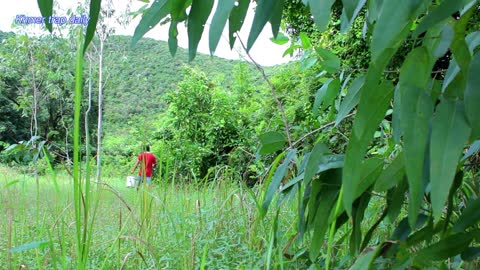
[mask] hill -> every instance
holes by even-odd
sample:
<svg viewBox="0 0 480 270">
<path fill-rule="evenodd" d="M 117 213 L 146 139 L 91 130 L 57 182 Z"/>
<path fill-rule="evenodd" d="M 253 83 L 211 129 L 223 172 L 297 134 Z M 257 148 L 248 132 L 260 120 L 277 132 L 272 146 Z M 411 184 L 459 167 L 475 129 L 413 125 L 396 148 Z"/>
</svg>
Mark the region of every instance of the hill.
<svg viewBox="0 0 480 270">
<path fill-rule="evenodd" d="M 165 108 L 161 98 L 165 91 L 175 88 L 177 83 L 183 79 L 182 67 L 187 66 L 198 67 L 213 81 L 228 89 L 232 80 L 232 72 L 236 66 L 245 61 L 223 59 L 218 57 L 200 54 L 189 64 L 188 59 L 188 50 L 179 47 L 175 57 L 171 56 L 166 42 L 145 38 L 139 41 L 136 46 L 130 47 L 131 37 L 127 36 L 112 36 L 108 41 L 105 48 L 105 75 L 106 79 L 105 90 L 105 119 L 116 125 L 127 122 L 137 115 L 146 116 L 159 113 Z M 249 65 L 252 75 L 259 83 L 263 83 L 254 68 Z"/>
</svg>

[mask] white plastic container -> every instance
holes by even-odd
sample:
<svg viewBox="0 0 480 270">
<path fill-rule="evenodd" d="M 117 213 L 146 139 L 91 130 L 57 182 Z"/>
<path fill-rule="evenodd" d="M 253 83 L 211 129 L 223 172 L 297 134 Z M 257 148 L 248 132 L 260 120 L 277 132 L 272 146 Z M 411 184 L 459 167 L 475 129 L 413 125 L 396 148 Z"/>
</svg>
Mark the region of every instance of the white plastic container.
<svg viewBox="0 0 480 270">
<path fill-rule="evenodd" d="M 126 181 L 126 187 L 135 187 L 136 182 L 136 178 L 133 176 L 127 176 Z"/>
</svg>

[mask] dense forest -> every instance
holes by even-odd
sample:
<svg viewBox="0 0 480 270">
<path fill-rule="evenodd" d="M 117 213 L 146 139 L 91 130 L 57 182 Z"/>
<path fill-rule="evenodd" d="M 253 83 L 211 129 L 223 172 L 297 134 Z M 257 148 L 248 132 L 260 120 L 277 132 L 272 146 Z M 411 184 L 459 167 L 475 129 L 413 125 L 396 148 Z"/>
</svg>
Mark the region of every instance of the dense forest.
<svg viewBox="0 0 480 270">
<path fill-rule="evenodd" d="M 343 1 L 285 0 L 231 1 L 215 6 L 213 1 L 153 1 L 134 14 L 142 16 L 133 36 L 101 36 L 94 26 L 110 13 L 98 1 L 91 0 L 92 20 L 82 36 L 61 38 L 49 34 L 40 37 L 0 32 L 0 170 L 5 173 L 3 193 L 9 195 L 4 212 L 10 223 L 2 228 L 9 236 L 4 248 L 10 268 L 22 260 L 18 253 L 37 251 L 33 265 L 85 268 L 105 266 L 123 269 L 125 265 L 148 268 L 323 269 L 478 269 L 480 251 L 480 87 L 480 4 L 476 1 L 379 0 Z M 41 219 L 41 183 L 52 183 L 49 193 L 60 195 L 56 173 L 63 174 L 72 194 L 60 198 L 71 206 L 55 209 L 63 223 L 41 230 L 44 241 L 16 241 L 12 211 L 29 212 L 22 208 L 9 207 L 17 202 L 25 207 L 27 198 L 10 195 L 35 189 L 35 223 L 49 227 L 47 218 Z M 251 61 L 221 59 L 196 53 L 200 37 L 208 37 L 210 50 L 214 52 L 224 28 L 228 29 L 230 46 L 240 41 L 246 56 L 264 27 L 270 25 L 273 37 L 271 46 L 290 44 L 284 55 L 296 56 L 296 62 L 264 68 Z M 138 186 L 134 195 L 123 184 L 138 154 L 149 145 L 157 159 L 152 186 Z M 100 245 L 95 239 L 97 222 L 114 225 L 104 242 L 113 243 L 108 252 L 88 253 Z M 170 25 L 167 43 L 141 37 L 158 23 Z M 251 5 L 256 5 L 248 39 L 243 41 L 236 36 Z M 177 48 L 177 26 L 185 22 L 189 41 L 188 49 Z M 178 241 L 189 257 L 158 246 L 159 238 L 167 246 Z M 96 211 L 106 211 L 101 205 L 117 205 L 110 221 L 106 215 L 97 218 Z M 76 240 L 57 239 L 52 233 L 61 234 L 70 229 Z M 43 15 L 51 14 L 53 8 L 45 3 L 38 4 Z M 111 198 L 93 190 L 91 183 L 111 192 Z M 65 251 L 65 241 L 75 242 L 75 255 Z M 207 33 L 204 29 L 210 14 L 214 14 Z"/>
</svg>

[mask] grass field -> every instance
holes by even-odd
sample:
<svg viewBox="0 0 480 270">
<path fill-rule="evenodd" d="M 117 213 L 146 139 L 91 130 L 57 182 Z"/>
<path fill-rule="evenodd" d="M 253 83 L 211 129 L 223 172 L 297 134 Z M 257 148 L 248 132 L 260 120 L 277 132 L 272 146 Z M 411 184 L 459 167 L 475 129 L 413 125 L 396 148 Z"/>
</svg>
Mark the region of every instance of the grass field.
<svg viewBox="0 0 480 270">
<path fill-rule="evenodd" d="M 106 179 L 106 184 L 95 184 L 92 189 L 93 206 L 90 215 L 94 221 L 91 232 L 92 240 L 87 269 L 293 269 L 306 267 L 294 259 L 290 260 L 283 254 L 294 248 L 295 241 L 291 241 L 296 231 L 295 211 L 293 204 L 287 204 L 280 213 L 278 222 L 274 222 L 274 215 L 270 213 L 263 219 L 259 218 L 258 204 L 245 187 L 230 180 L 220 178 L 203 186 L 179 184 L 172 181 L 168 183 L 157 183 L 150 187 L 126 188 L 124 178 Z M 36 181 L 34 177 L 19 173 L 5 167 L 0 167 L 0 261 L 1 269 L 75 269 L 76 244 L 75 221 L 71 177 L 61 173 L 55 178 L 51 176 L 42 176 Z"/>
</svg>

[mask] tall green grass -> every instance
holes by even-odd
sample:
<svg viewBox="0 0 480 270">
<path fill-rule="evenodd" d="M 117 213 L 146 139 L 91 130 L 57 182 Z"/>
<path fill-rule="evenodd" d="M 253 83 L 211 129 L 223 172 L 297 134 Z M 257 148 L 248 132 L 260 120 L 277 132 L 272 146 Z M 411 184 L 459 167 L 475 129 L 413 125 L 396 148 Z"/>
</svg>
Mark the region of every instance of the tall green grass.
<svg viewBox="0 0 480 270">
<path fill-rule="evenodd" d="M 106 178 L 106 184 L 99 184 L 97 191 L 91 189 L 92 201 L 98 201 L 97 213 L 91 228 L 91 242 L 89 256 L 85 263 L 86 269 L 194 269 L 198 268 L 211 269 L 281 269 L 302 268 L 300 263 L 291 261 L 283 255 L 284 249 L 295 233 L 295 208 L 289 207 L 261 218 L 257 205 L 248 188 L 221 173 L 217 173 L 214 181 L 201 184 L 183 184 L 179 181 L 162 181 L 149 187 L 143 185 L 138 191 L 134 188 L 126 188 L 124 178 Z M 40 187 L 39 214 L 37 219 L 34 206 L 36 190 L 34 178 L 1 166 L 0 193 L 1 198 L 0 217 L 7 222 L 0 222 L 0 265 L 15 269 L 23 265 L 29 269 L 70 269 L 78 267 L 76 243 L 76 216 L 70 175 L 59 173 L 56 178 L 58 193 L 50 175 L 40 177 Z"/>
</svg>

